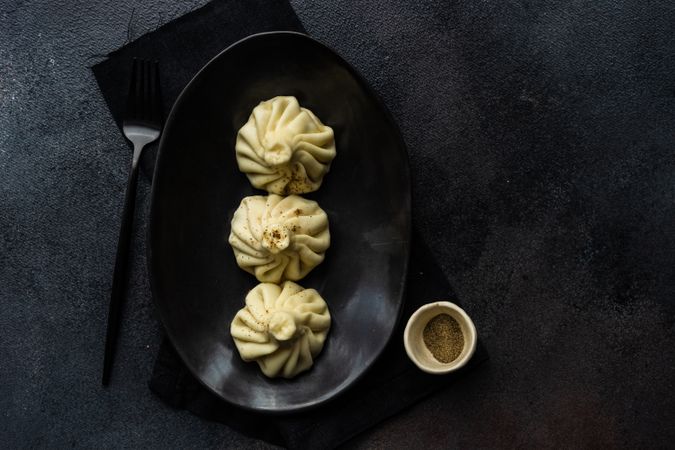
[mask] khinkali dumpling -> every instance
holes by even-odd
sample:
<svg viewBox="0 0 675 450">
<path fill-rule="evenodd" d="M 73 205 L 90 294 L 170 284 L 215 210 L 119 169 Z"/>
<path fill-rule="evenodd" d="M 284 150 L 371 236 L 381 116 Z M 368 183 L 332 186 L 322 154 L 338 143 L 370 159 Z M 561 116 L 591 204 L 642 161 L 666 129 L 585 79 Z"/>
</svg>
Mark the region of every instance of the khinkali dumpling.
<svg viewBox="0 0 675 450">
<path fill-rule="evenodd" d="M 245 299 L 246 306 L 237 313 L 231 324 L 231 334 L 242 359 L 246 361 L 256 361 L 266 376 L 291 378 L 313 366 L 314 359 L 321 351 L 331 323 L 331 317 L 326 303 L 316 290 L 304 288 L 295 283 L 288 281 L 279 286 L 269 283 L 261 283 L 249 292 Z"/>
<path fill-rule="evenodd" d="M 295 195 L 284 197 L 272 194 L 268 196 L 250 196 L 244 198 L 233 216 L 229 241 L 233 249 L 238 266 L 256 276 L 259 281 L 277 283 L 286 280 L 299 280 L 316 266 L 323 261 L 325 253 L 330 244 L 330 236 L 327 216 L 317 203 Z"/>
<path fill-rule="evenodd" d="M 333 129 L 323 124 L 310 110 L 300 106 L 296 98 L 291 96 L 278 96 L 270 100 L 264 101 L 254 108 L 247 123 L 239 130 L 236 142 L 236 156 L 239 169 L 246 174 L 253 186 L 271 193 L 283 195 L 307 193 L 318 190 L 336 153 Z"/>
</svg>

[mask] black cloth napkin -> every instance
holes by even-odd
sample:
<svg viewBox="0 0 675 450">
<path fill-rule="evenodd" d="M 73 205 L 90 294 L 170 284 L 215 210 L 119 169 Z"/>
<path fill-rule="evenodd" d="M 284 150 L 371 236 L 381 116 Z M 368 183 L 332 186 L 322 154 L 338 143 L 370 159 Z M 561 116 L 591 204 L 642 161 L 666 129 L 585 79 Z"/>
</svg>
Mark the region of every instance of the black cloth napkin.
<svg viewBox="0 0 675 450">
<path fill-rule="evenodd" d="M 219 421 L 247 435 L 291 448 L 327 448 L 334 447 L 446 386 L 488 358 L 481 344 L 471 362 L 459 372 L 444 376 L 432 376 L 419 371 L 407 358 L 402 343 L 402 334 L 405 323 L 415 309 L 425 303 L 441 299 L 455 300 L 455 296 L 442 272 L 434 261 L 427 247 L 416 235 L 411 244 L 412 249 L 405 303 L 399 326 L 383 354 L 365 376 L 343 395 L 324 405 L 307 412 L 281 416 L 262 416 L 231 405 L 219 399 L 200 384 L 185 367 L 167 339 L 162 343 L 149 386 L 156 395 L 169 405 L 188 410 L 205 419 Z M 215 0 L 202 8 L 177 19 L 109 54 L 106 59 L 92 68 L 102 93 L 117 124 L 121 127 L 132 57 L 160 60 L 161 84 L 166 106 L 172 105 L 181 90 L 204 64 L 225 48 L 240 39 L 254 33 L 277 30 L 305 31 L 287 1 L 241 0 Z M 146 173 L 151 175 L 156 152 L 146 150 L 141 162 Z"/>
</svg>

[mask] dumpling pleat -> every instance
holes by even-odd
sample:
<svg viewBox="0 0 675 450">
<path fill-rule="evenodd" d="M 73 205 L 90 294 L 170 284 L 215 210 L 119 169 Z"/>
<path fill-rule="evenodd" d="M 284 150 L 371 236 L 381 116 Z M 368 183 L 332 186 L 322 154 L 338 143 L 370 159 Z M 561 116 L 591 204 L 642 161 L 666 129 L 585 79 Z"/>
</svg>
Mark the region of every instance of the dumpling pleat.
<svg viewBox="0 0 675 450">
<path fill-rule="evenodd" d="M 262 102 L 254 108 L 247 122 L 238 132 L 235 146 L 238 168 L 246 175 L 253 186 L 275 194 L 301 194 L 317 190 L 322 183 L 324 175 L 329 171 L 330 165 L 336 154 L 334 134 L 332 128 L 323 124 L 310 110 L 301 107 L 295 97 L 287 96 L 279 96 L 267 101 Z"/>
<path fill-rule="evenodd" d="M 280 286 L 272 283 L 261 283 L 249 292 L 246 298 L 246 306 L 236 314 L 231 326 L 231 335 L 242 358 L 246 361 L 256 361 L 265 375 L 269 377 L 283 377 L 290 378 L 310 368 L 313 364 L 316 357 L 321 351 L 331 324 L 331 320 L 327 305 L 316 290 L 304 288 L 288 280 Z M 281 312 L 295 322 L 296 334 L 283 342 L 277 341 L 269 328 L 269 320 L 276 312 Z"/>
<path fill-rule="evenodd" d="M 284 197 L 272 194 L 268 196 L 252 196 L 244 198 L 233 216 L 231 230 L 228 240 L 234 251 L 237 263 L 243 269 L 253 274 L 262 282 L 280 283 L 285 280 L 297 281 L 303 278 L 317 265 L 323 261 L 325 253 L 330 244 L 330 232 L 328 226 L 328 217 L 316 202 L 294 195 Z M 279 247 L 275 250 L 275 245 L 280 245 L 273 238 L 274 233 L 285 236 L 285 247 Z"/>
</svg>

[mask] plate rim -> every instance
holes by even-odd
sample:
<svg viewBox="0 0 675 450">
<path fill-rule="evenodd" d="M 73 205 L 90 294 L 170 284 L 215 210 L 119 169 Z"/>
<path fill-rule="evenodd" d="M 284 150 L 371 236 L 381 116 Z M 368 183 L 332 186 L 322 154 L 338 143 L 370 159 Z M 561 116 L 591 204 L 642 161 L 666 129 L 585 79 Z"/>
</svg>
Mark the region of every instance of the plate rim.
<svg viewBox="0 0 675 450">
<path fill-rule="evenodd" d="M 198 70 L 177 96 L 164 123 L 155 159 L 156 163 L 153 171 L 146 235 L 146 268 L 149 280 L 152 302 L 159 317 L 163 330 L 182 362 L 195 379 L 210 392 L 224 402 L 251 412 L 269 415 L 281 415 L 310 410 L 340 397 L 369 373 L 393 338 L 402 315 L 406 292 L 408 271 L 411 251 L 412 219 L 412 183 L 410 169 L 410 156 L 399 127 L 391 113 L 379 95 L 359 72 L 335 50 L 318 40 L 304 33 L 293 31 L 268 31 L 249 35 L 231 44 L 214 56 Z M 297 405 L 273 408 L 252 406 L 233 402 L 204 382 L 191 365 L 187 363 L 183 351 L 176 346 L 174 337 L 166 325 L 167 320 L 159 306 L 157 282 L 153 269 L 156 264 L 153 255 L 153 226 L 158 194 L 156 181 L 162 165 L 161 160 L 162 149 L 166 146 L 164 129 L 174 120 L 175 112 L 192 85 L 211 64 L 236 47 L 250 40 L 279 35 L 289 35 L 308 40 L 331 54 L 338 59 L 360 85 L 370 94 L 395 130 L 395 137 L 403 151 L 403 167 L 407 188 L 400 204 L 408 211 L 405 218 L 406 232 L 406 251 L 403 260 L 403 275 L 400 286 L 396 319 L 387 337 L 373 359 L 366 364 L 363 370 L 349 382 L 344 383 L 311 401 L 306 401 Z"/>
</svg>

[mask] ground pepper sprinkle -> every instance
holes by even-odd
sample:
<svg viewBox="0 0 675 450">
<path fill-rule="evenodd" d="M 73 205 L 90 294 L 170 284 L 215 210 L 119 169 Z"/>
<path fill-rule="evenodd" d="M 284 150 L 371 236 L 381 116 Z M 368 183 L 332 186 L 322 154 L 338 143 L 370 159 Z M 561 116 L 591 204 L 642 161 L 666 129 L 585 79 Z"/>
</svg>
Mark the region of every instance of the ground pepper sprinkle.
<svg viewBox="0 0 675 450">
<path fill-rule="evenodd" d="M 436 360 L 442 363 L 449 363 L 456 359 L 462 352 L 464 345 L 464 337 L 458 322 L 448 314 L 439 314 L 430 320 L 425 327 L 423 331 L 423 341 Z"/>
</svg>

